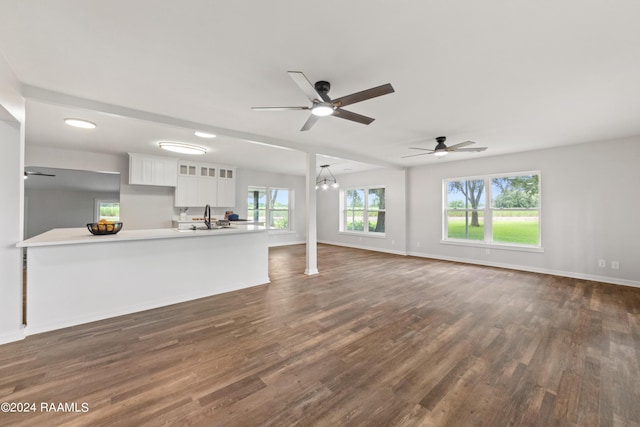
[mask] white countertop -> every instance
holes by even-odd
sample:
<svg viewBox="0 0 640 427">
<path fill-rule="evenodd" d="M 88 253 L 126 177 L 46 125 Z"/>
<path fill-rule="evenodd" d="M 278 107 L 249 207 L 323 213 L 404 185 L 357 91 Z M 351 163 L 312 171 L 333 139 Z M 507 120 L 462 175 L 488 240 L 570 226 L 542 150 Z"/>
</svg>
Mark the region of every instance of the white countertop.
<svg viewBox="0 0 640 427">
<path fill-rule="evenodd" d="M 195 216 L 188 216 L 182 219 L 178 216 L 174 215 L 172 218 L 172 221 L 178 224 L 185 224 L 183 223 L 192 224 L 204 224 L 204 218 L 200 216 L 201 217 Z M 246 225 L 264 225 L 264 222 L 257 222 L 252 220 L 242 219 L 230 221 L 231 225 L 245 226 Z M 212 217 L 212 222 L 214 222 L 221 218 L 216 217 Z"/>
<path fill-rule="evenodd" d="M 115 235 L 94 235 L 89 232 L 87 228 L 60 228 L 51 230 L 18 243 L 15 247 L 29 247 L 63 245 L 76 244 L 86 244 L 127 241 L 159 239 L 184 238 L 209 237 L 224 235 L 260 232 L 266 231 L 266 227 L 254 225 L 246 225 L 248 226 L 226 228 L 207 230 L 179 230 L 171 228 L 167 229 L 128 230 L 124 229 Z"/>
</svg>

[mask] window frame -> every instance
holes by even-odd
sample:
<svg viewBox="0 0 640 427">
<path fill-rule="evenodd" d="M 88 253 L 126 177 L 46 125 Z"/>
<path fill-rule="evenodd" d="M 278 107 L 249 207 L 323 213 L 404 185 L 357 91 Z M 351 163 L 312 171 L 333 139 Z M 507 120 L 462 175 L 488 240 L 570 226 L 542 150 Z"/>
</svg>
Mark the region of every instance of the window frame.
<svg viewBox="0 0 640 427">
<path fill-rule="evenodd" d="M 99 222 L 101 220 L 100 213 L 100 208 L 101 204 L 105 204 L 107 203 L 114 204 L 118 204 L 118 210 L 120 207 L 120 202 L 118 199 L 106 198 L 105 199 L 101 198 L 98 198 L 94 199 L 95 204 L 94 205 L 94 214 L 95 222 Z M 116 222 L 120 222 L 120 215 L 118 215 Z"/>
<path fill-rule="evenodd" d="M 269 233 L 295 233 L 294 222 L 294 189 L 280 186 L 259 186 L 249 185 L 247 188 L 247 196 L 254 191 L 261 191 L 265 192 L 266 196 L 265 208 L 256 210 L 265 212 L 265 221 L 264 226 L 268 229 Z M 287 195 L 288 205 L 287 209 L 275 208 L 271 206 L 271 190 L 287 190 Z M 282 228 L 270 227 L 272 212 L 287 212 L 288 217 L 287 224 L 287 228 Z M 250 208 L 248 204 L 247 209 L 247 213 L 249 213 Z M 253 213 L 256 209 L 251 208 Z"/>
<path fill-rule="evenodd" d="M 388 222 L 386 216 L 387 211 L 386 207 L 387 201 L 386 185 L 370 185 L 366 186 L 357 186 L 342 188 L 340 191 L 340 208 L 339 234 L 348 234 L 378 238 L 386 238 L 386 223 Z M 362 210 L 364 223 L 362 231 L 358 230 L 346 230 L 348 209 L 347 208 L 347 192 L 361 189 L 364 193 L 364 205 Z M 385 196 L 384 205 L 385 203 L 385 208 L 371 211 L 376 213 L 383 212 L 385 215 L 385 231 L 381 232 L 369 231 L 369 190 L 383 189 Z"/>
<path fill-rule="evenodd" d="M 469 176 L 464 177 L 446 178 L 442 180 L 442 217 L 441 244 L 480 247 L 485 248 L 488 256 L 490 248 L 531 252 L 544 252 L 542 237 L 543 210 L 542 203 L 542 178 L 540 170 L 523 171 Z M 474 210 L 483 213 L 483 225 L 484 229 L 483 240 L 452 238 L 448 237 L 448 219 L 450 211 L 464 211 L 473 212 L 473 208 L 449 208 L 448 191 L 448 184 L 453 181 L 484 180 L 483 206 Z M 538 212 L 538 244 L 528 244 L 505 242 L 493 242 L 493 212 L 509 210 L 523 211 L 528 210 Z M 493 208 L 492 203 L 492 180 L 496 178 L 508 178 L 533 175 L 538 176 L 538 208 Z"/>
</svg>

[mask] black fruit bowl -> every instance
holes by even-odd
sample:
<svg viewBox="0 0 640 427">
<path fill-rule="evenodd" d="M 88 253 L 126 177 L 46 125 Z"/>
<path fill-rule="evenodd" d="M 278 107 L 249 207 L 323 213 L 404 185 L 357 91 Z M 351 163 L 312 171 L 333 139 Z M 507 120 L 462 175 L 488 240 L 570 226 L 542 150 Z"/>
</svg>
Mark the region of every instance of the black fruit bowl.
<svg viewBox="0 0 640 427">
<path fill-rule="evenodd" d="M 90 232 L 95 235 L 103 235 L 116 234 L 122 229 L 123 223 L 121 222 L 115 222 L 110 224 L 98 223 L 88 223 L 87 227 Z"/>
</svg>

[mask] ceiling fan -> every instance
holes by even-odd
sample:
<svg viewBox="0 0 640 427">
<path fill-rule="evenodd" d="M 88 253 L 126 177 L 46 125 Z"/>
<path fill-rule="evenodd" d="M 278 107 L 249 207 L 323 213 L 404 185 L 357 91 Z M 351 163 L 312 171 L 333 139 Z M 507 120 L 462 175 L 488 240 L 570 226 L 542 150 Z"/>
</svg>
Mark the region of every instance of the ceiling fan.
<svg viewBox="0 0 640 427">
<path fill-rule="evenodd" d="M 25 178 L 31 176 L 39 176 L 54 177 L 57 175 L 53 174 L 49 174 L 38 171 L 24 171 L 24 174 Z"/>
<path fill-rule="evenodd" d="M 486 147 L 462 148 L 467 146 L 476 143 L 472 141 L 467 141 L 463 142 L 450 146 L 445 145 L 446 138 L 445 136 L 441 136 L 436 138 L 437 145 L 434 149 L 430 149 L 414 147 L 409 147 L 410 149 L 427 151 L 428 152 L 404 156 L 402 158 L 412 157 L 424 155 L 428 154 L 432 154 L 438 157 L 446 156 L 449 152 L 479 152 L 483 151 L 488 148 Z"/>
<path fill-rule="evenodd" d="M 394 92 L 394 89 L 390 83 L 341 97 L 332 100 L 328 95 L 330 88 L 330 83 L 326 81 L 318 81 L 313 86 L 303 73 L 298 71 L 288 71 L 289 75 L 312 103 L 310 107 L 305 106 L 283 107 L 252 107 L 253 110 L 264 111 L 305 110 L 310 110 L 312 114 L 305 123 L 300 131 L 306 131 L 310 129 L 320 117 L 332 115 L 344 119 L 353 121 L 367 125 L 375 120 L 372 118 L 342 109 L 342 107 Z"/>
</svg>

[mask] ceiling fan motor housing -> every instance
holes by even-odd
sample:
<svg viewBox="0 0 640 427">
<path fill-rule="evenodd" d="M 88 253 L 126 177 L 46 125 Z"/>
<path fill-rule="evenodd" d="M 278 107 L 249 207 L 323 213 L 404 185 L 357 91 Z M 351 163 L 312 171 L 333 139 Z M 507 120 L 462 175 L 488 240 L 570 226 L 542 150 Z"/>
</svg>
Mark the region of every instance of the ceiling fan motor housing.
<svg viewBox="0 0 640 427">
<path fill-rule="evenodd" d="M 440 150 L 445 149 L 448 147 L 443 143 L 446 141 L 446 137 L 445 136 L 441 136 L 436 138 L 437 143 L 438 143 L 436 147 L 435 146 L 435 150 Z"/>
<path fill-rule="evenodd" d="M 326 94 L 329 92 L 330 88 L 330 83 L 326 81 L 317 81 L 314 86 L 317 92 L 321 94 Z"/>
</svg>

